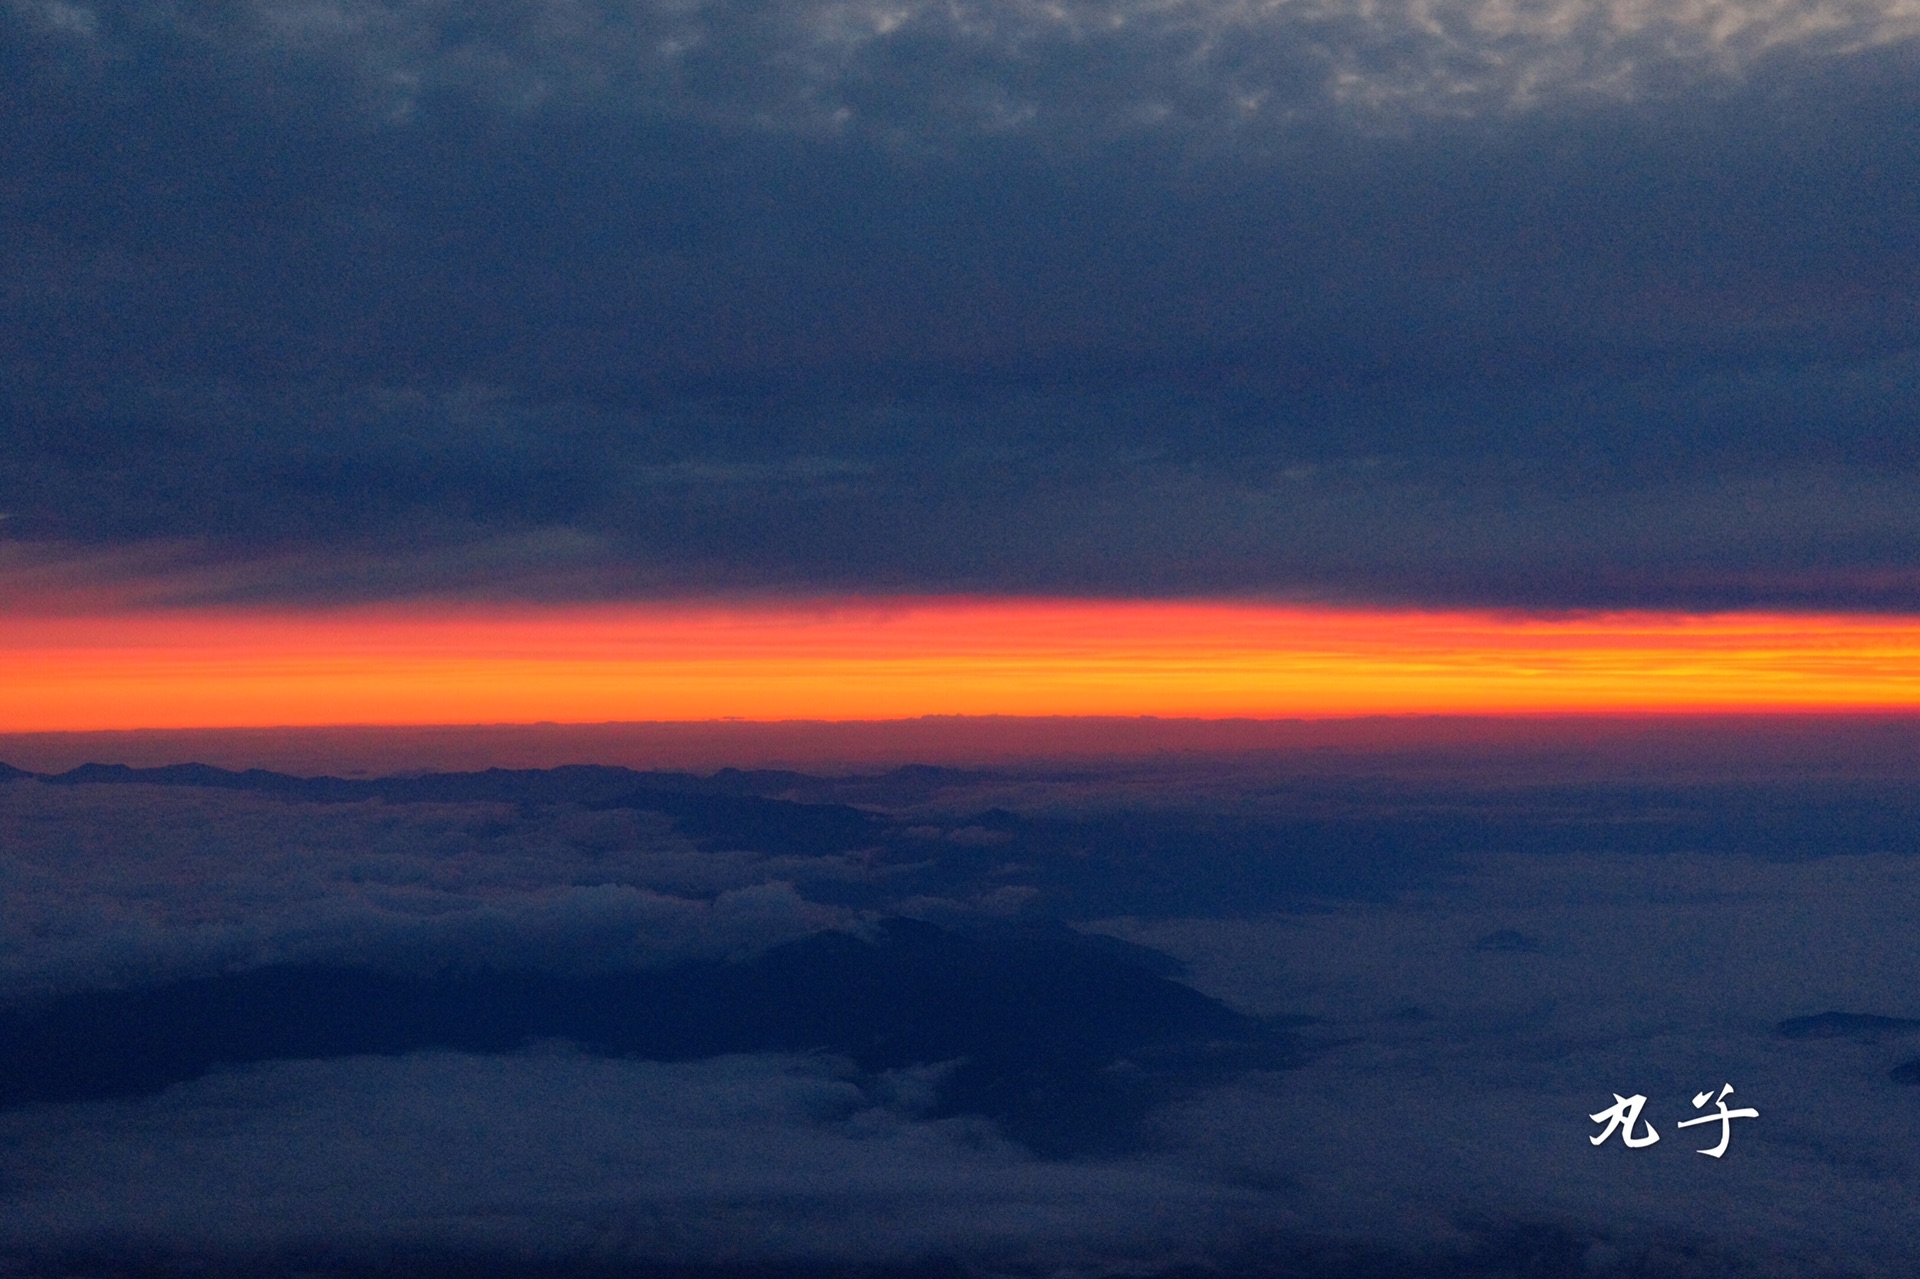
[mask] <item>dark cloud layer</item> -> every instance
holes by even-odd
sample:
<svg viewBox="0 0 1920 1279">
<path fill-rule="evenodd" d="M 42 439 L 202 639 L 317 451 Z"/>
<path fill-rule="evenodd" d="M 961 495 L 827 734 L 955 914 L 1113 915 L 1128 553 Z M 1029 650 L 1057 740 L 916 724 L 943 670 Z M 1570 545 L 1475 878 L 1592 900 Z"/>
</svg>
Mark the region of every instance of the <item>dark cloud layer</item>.
<svg viewBox="0 0 1920 1279">
<path fill-rule="evenodd" d="M 1 14 L 0 233 L 1 531 L 11 563 L 129 552 L 126 573 L 179 572 L 185 595 L 395 596 L 428 590 L 591 596 L 728 588 L 1280 593 L 1479 602 L 1914 605 L 1920 540 L 1920 310 L 1920 80 L 1911 7 L 1502 5 L 730 5 L 78 4 L 15 0 Z"/>
</svg>

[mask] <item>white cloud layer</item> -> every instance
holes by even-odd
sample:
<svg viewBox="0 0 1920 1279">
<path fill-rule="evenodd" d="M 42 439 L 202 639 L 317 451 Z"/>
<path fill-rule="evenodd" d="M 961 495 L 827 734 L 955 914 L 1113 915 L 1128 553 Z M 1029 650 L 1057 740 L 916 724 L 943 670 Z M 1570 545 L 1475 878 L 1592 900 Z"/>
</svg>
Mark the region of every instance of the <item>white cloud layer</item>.
<svg viewBox="0 0 1920 1279">
<path fill-rule="evenodd" d="M 779 1260 L 887 1261 L 945 1254 L 1092 1262 L 1132 1252 L 1160 1255 L 1249 1206 L 1250 1197 L 1150 1162 L 1090 1166 L 1039 1163 L 974 1120 L 918 1121 L 910 1114 L 916 1079 L 899 1077 L 891 1105 L 863 1095 L 832 1060 L 747 1056 L 686 1065 L 594 1060 L 551 1050 L 498 1059 L 442 1054 L 270 1065 L 184 1085 L 153 1101 L 49 1108 L 0 1116 L 0 1257 L 61 1249 L 116 1252 L 131 1240 L 189 1254 L 232 1256 L 304 1249 L 353 1259 L 412 1248 L 516 1256 L 739 1263 Z"/>
<path fill-rule="evenodd" d="M 65 787 L 15 781 L 0 790 L 0 1002 L 287 961 L 342 961 L 428 971 L 448 963 L 571 971 L 743 954 L 849 921 L 845 913 L 804 901 L 782 877 L 784 861 L 751 853 L 698 852 L 655 813 L 559 810 L 525 816 L 507 805 L 294 804 L 244 792 L 122 785 Z"/>
<path fill-rule="evenodd" d="M 1210 1163 L 1295 1187 L 1308 1219 L 1413 1242 L 1445 1238 L 1459 1221 L 1490 1213 L 1517 1220 L 1582 1223 L 1613 1235 L 1620 1258 L 1660 1240 L 1708 1242 L 1763 1274 L 1908 1274 L 1916 1261 L 1911 1189 L 1920 1172 L 1920 1099 L 1886 1072 L 1920 1048 L 1914 1033 L 1790 1040 L 1775 1033 L 1780 1020 L 1831 1010 L 1915 1017 L 1909 922 L 1920 909 L 1920 867 L 1907 857 L 1865 854 L 1792 862 L 1679 854 L 1474 858 L 1472 871 L 1438 891 L 1397 902 L 1261 920 L 1115 921 L 1112 932 L 1185 958 L 1195 986 L 1250 1011 L 1318 1014 L 1338 1044 L 1306 1069 L 1220 1089 L 1164 1120 Z M 1643 1094 L 1661 1142 L 1642 1150 L 1591 1147 L 1589 1116 L 1618 1094 Z M 1736 1125 L 1727 1156 L 1712 1162 L 1694 1152 L 1718 1138 L 1718 1127 L 1678 1131 L 1696 1093 L 1729 1082 L 1761 1118 Z M 1478 943 L 1506 932 L 1520 935 L 1507 945 Z"/>
</svg>

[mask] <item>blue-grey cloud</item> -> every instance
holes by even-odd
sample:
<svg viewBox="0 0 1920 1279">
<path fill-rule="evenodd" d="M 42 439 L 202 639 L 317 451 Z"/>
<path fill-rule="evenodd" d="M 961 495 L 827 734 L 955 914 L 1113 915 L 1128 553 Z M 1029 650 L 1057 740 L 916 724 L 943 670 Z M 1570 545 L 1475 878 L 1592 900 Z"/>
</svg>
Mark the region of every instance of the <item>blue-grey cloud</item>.
<svg viewBox="0 0 1920 1279">
<path fill-rule="evenodd" d="M 300 805 L 243 794 L 139 786 L 55 788 L 20 782 L 0 789 L 0 829 L 9 857 L 1 873 L 0 975 L 7 1003 L 82 990 L 188 977 L 266 963 L 368 963 L 403 973 L 432 972 L 447 964 L 584 971 L 743 955 L 820 930 L 857 923 L 858 915 L 800 898 L 785 877 L 814 859 L 698 849 L 656 813 L 558 810 L 518 817 L 510 805 Z"/>
<path fill-rule="evenodd" d="M 240 1062 L 152 1093 L 0 1110 L 0 1261 L 25 1273 L 289 1270 L 375 1275 L 437 1267 L 593 1274 L 660 1264 L 984 1274 L 1296 1273 L 1326 1279 L 1386 1272 L 1668 1275 L 1895 1275 L 1913 1268 L 1914 1093 L 1892 1073 L 1915 1054 L 1908 923 L 1919 905 L 1910 829 L 1878 820 L 1907 792 L 1827 762 L 1818 786 L 1768 759 L 1724 764 L 1725 777 L 1686 780 L 1638 759 L 1600 763 L 1563 743 L 1520 752 L 1537 781 L 1516 786 L 1512 750 L 1446 765 L 1357 754 L 1338 772 L 1297 758 L 822 781 L 775 776 L 717 781 L 732 792 L 857 793 L 925 844 L 986 851 L 983 883 L 1049 864 L 1082 881 L 1083 904 L 1140 869 L 1132 832 L 1181 834 L 1196 878 L 1235 814 L 1311 813 L 1348 864 L 1392 862 L 1392 848 L 1358 838 L 1371 822 L 1405 821 L 1408 841 L 1455 845 L 1462 810 L 1517 814 L 1504 848 L 1455 849 L 1441 878 L 1247 908 L 1256 889 L 1313 852 L 1301 829 L 1247 850 L 1237 894 L 1084 920 L 1075 947 L 1102 931 L 1183 961 L 1184 1003 L 1225 1034 L 1239 1018 L 1289 1017 L 1298 1053 L 1170 1062 L 1127 1034 L 1125 1008 L 1089 999 L 1064 1022 L 1122 1056 L 1103 1069 L 1111 1086 L 1170 1076 L 1127 1147 L 1049 1158 L 1008 1121 L 945 1103 L 968 1063 L 914 1059 L 912 1034 L 961 1028 L 1017 1004 L 905 1010 L 831 993 L 898 1021 L 901 1032 L 842 1054 L 751 1053 L 659 1062 L 554 1041 L 513 1048 Z M 366 974 L 437 974 L 444 990 L 502 969 L 552 982 L 727 954 L 772 954 L 804 900 L 783 878 L 799 859 L 693 850 L 642 810 L 411 802 L 311 804 L 232 788 L 16 780 L 0 783 L 9 851 L 0 1010 L 49 991 L 33 960 L 90 940 L 82 920 L 149 920 L 147 941 L 207 923 L 300 940 L 174 967 L 69 969 L 64 990 L 128 989 L 127 1013 L 178 973 L 215 974 L 197 991 L 219 997 L 219 975 L 319 972 L 313 957 Z M 970 933 L 980 989 L 1048 991 L 1058 972 L 1021 961 L 1077 935 L 1040 930 Z M 1762 1115 L 1736 1126 L 1725 1161 L 1703 1159 L 1675 1124 L 1696 1092 L 1727 1081 Z M 1588 1117 L 1615 1093 L 1644 1093 L 1661 1141 L 1649 1149 L 1593 1148 Z M 719 949 L 687 916 L 756 887 L 783 902 Z M 680 889 L 679 912 L 587 908 L 641 882 Z M 1072 822 L 1076 840 L 1050 850 L 991 832 Z M 1141 951 L 1118 948 L 1134 992 L 1170 988 Z M 527 906 L 560 883 L 578 891 L 564 922 Z M 1791 836 L 1771 846 L 1739 839 L 1748 808 Z M 1648 843 L 1690 806 L 1727 819 Z M 367 903 L 415 922 L 369 931 Z M 867 1051 L 905 1053 L 906 1065 L 859 1061 Z M 844 934 L 816 954 L 860 950 Z"/>
<path fill-rule="evenodd" d="M 252 3 L 169 9 L 17 0 L 22 24 L 77 62 L 111 59 L 161 35 L 238 63 L 312 64 L 341 76 L 372 119 L 403 126 L 438 91 L 473 91 L 509 113 L 576 104 L 750 129 L 818 133 L 866 132 L 909 145 L 937 146 L 956 134 L 1032 134 L 1069 146 L 1117 133 L 1195 129 L 1253 139 L 1326 113 L 1381 123 L 1403 114 L 1460 116 L 1545 109 L 1569 100 L 1634 101 L 1740 78 L 1771 60 L 1840 58 L 1920 37 L 1920 16 L 1903 0 L 1818 4 L 1724 0 L 1701 4 L 1511 3 L 1506 0 L 1453 0 L 1447 3 L 1244 3 L 1237 0 L 1100 0 L 1078 3 L 787 0 L 766 5 L 506 0 L 451 13 L 426 3 Z"/>
<path fill-rule="evenodd" d="M 0 195 L 1 552 L 71 566 L 104 551 L 181 573 L 180 596 L 398 596 L 428 591 L 622 595 L 743 588 L 1277 593 L 1534 604 L 1913 603 L 1916 292 L 1916 16 L 1902 0 L 1842 4 L 710 5 L 16 4 L 0 12 L 10 110 Z"/>
</svg>

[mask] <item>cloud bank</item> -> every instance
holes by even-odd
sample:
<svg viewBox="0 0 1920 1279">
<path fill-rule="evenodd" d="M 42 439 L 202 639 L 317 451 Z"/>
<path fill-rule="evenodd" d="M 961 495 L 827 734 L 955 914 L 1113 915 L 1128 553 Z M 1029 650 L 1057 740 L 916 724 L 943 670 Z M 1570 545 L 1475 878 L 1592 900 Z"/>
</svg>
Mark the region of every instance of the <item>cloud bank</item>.
<svg viewBox="0 0 1920 1279">
<path fill-rule="evenodd" d="M 1165 951 L 1195 989 L 1253 1018 L 1287 1017 L 1287 1056 L 1156 1058 L 1138 1044 L 1105 1074 L 1167 1081 L 1126 1147 L 1066 1156 L 1036 1150 L 1014 1125 L 942 1106 L 967 1062 L 924 1061 L 874 1070 L 840 1054 L 760 1053 L 668 1062 L 601 1055 L 555 1041 L 495 1053 L 434 1051 L 236 1064 L 149 1095 L 0 1109 L 0 1259 L 24 1273 L 246 1273 L 249 1267 L 357 1276 L 452 1269 L 592 1275 L 671 1265 L 962 1274 L 1384 1274 L 1897 1275 L 1911 1271 L 1916 1101 L 1900 1070 L 1917 1052 L 1906 938 L 1920 879 L 1876 825 L 1873 795 L 1832 776 L 1813 788 L 1759 768 L 1747 785 L 1632 782 L 1617 821 L 1582 824 L 1611 783 L 1430 784 L 1378 760 L 1357 776 L 1244 760 L 1192 796 L 1193 762 L 1149 768 L 752 782 L 863 793 L 876 810 L 982 857 L 974 886 L 1006 881 L 1012 857 L 1082 882 L 1082 909 L 1139 868 L 1127 831 L 1160 828 L 1203 877 L 1231 813 L 1318 811 L 1329 846 L 1386 874 L 1345 893 L 1328 882 L 1251 910 L 1251 894 L 1313 852 L 1301 831 L 1251 847 L 1211 897 L 1142 896 L 1169 909 L 1116 914 L 1081 926 Z M 419 803 L 308 805 L 201 787 L 61 785 L 16 779 L 1 785 L 10 842 L 6 1000 L 145 983 L 312 958 L 414 974 L 451 960 L 567 975 L 757 952 L 822 920 L 860 922 L 845 909 L 808 904 L 779 858 L 694 850 L 646 813 Z M 1742 845 L 1740 820 L 1715 824 L 1719 845 L 1647 844 L 1645 831 L 1689 803 L 1721 808 L 1746 794 L 1791 840 Z M 1707 1160 L 1675 1125 L 1695 1092 L 1728 1081 L 1762 1117 L 1737 1125 L 1725 1160 Z M 1661 1141 L 1646 1150 L 1591 1146 L 1589 1115 L 1616 1093 L 1644 1093 Z M 1353 833 L 1391 818 L 1432 850 L 1457 846 L 1423 877 L 1392 874 L 1393 849 Z M 1525 813 L 1503 849 L 1457 848 L 1460 804 Z M 202 928 L 255 940 L 217 953 L 181 942 Z M 1073 838 L 1047 852 L 1029 830 L 1072 821 Z M 970 934 L 988 962 L 1008 962 L 991 929 Z M 86 924 L 144 920 L 138 938 Z M 1040 981 L 1014 964 L 995 980 Z"/>
<path fill-rule="evenodd" d="M 432 972 L 449 963 L 581 972 L 742 955 L 855 920 L 844 911 L 803 900 L 782 877 L 807 860 L 698 850 L 655 813 L 560 811 L 527 818 L 506 805 L 299 805 L 245 795 L 139 786 L 55 788 L 19 782 L 0 788 L 0 817 L 9 854 L 0 881 L 7 919 L 0 937 L 0 969 L 9 1002 L 285 962 L 353 962 L 401 972 Z"/>
<path fill-rule="evenodd" d="M 1908 0 L 1803 3 L 527 4 L 45 4 L 8 4 L 3 70 L 21 96 L 5 127 L 0 316 L 0 560 L 19 599 L 54 583 L 177 601 L 499 595 L 600 598 L 742 590 L 1233 595 L 1553 606 L 1915 606 L 1915 298 L 1919 14 Z"/>
<path fill-rule="evenodd" d="M 1837 58 L 1898 44 L 1920 35 L 1920 13 L 1909 0 L 1707 0 L 1695 3 L 1475 0 L 1386 4 L 1347 0 L 1093 0 L 1083 3 L 790 0 L 770 5 L 506 0 L 453 14 L 437 3 L 250 3 L 173 8 L 14 0 L 17 19 L 49 45 L 64 42 L 74 60 L 123 58 L 156 37 L 199 47 L 225 62 L 275 69 L 304 63 L 337 73 L 373 120 L 404 126 L 437 94 L 467 90 L 510 114 L 578 105 L 737 129 L 818 134 L 863 133 L 906 146 L 936 146 L 969 134 L 1036 136 L 1070 146 L 1130 134 L 1172 131 L 1257 138 L 1326 114 L 1372 125 L 1417 115 L 1472 116 L 1546 108 L 1581 100 L 1632 101 L 1740 79 L 1771 60 Z"/>
</svg>

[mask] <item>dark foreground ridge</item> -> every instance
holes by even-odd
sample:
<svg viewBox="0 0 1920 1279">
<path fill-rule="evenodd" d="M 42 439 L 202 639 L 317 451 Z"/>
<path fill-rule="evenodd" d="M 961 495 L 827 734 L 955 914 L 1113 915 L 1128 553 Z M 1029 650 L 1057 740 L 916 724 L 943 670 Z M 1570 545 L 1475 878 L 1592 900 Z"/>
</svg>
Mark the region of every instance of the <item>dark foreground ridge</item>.
<svg viewBox="0 0 1920 1279">
<path fill-rule="evenodd" d="M 91 1100 L 149 1093 L 224 1067 L 271 1060 L 446 1049 L 480 1053 L 510 1052 L 540 1040 L 567 1040 L 589 1053 L 680 1061 L 732 1053 L 823 1051 L 846 1055 L 864 1072 L 956 1060 L 939 1093 L 938 1114 L 987 1114 L 1041 1153 L 1067 1154 L 1125 1146 L 1139 1117 L 1164 1097 L 1172 1081 L 1231 1067 L 1292 1065 L 1295 1055 L 1283 1031 L 1240 1014 L 1157 971 L 1166 957 L 1110 938 L 1084 936 L 1061 924 L 962 934 L 908 919 L 891 919 L 871 939 L 827 931 L 742 961 L 579 976 L 531 972 L 468 971 L 418 977 L 347 967 L 281 965 L 125 991 L 88 991 L 7 1015 L 0 1036 L 0 1105 Z"/>
</svg>

